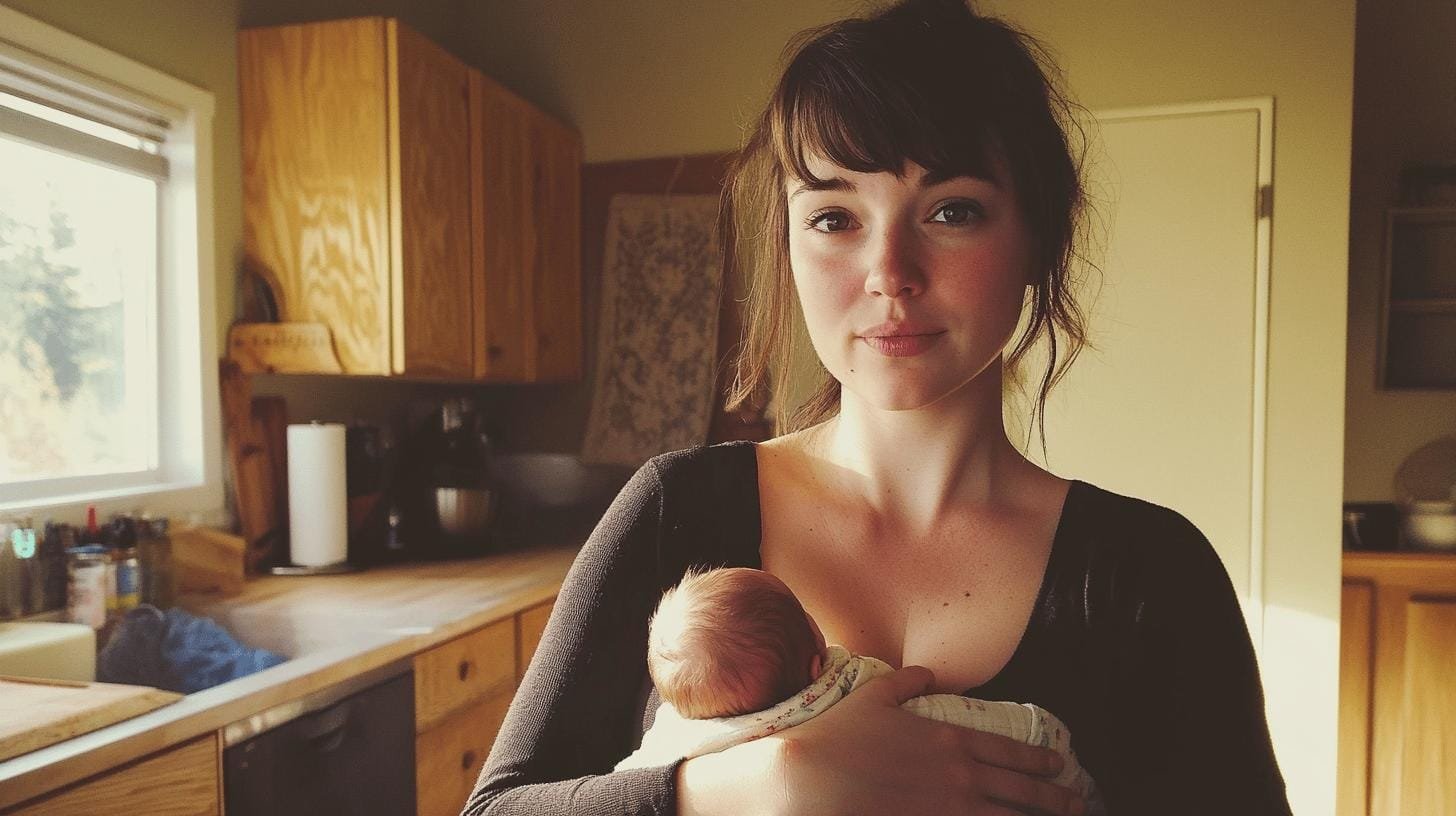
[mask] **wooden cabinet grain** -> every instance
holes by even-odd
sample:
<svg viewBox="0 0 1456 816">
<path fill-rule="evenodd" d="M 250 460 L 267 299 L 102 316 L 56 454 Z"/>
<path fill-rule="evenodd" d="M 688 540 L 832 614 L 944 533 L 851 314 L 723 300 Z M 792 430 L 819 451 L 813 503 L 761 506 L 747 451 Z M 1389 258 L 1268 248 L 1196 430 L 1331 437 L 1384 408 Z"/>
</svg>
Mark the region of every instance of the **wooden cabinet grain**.
<svg viewBox="0 0 1456 816">
<path fill-rule="evenodd" d="M 1456 740 L 1456 557 L 1402 553 L 1353 553 L 1345 555 L 1342 602 L 1339 776 L 1336 805 L 1340 816 L 1389 816 L 1418 813 L 1430 816 L 1456 816 L 1456 770 L 1450 763 Z"/>
<path fill-rule="evenodd" d="M 182 745 L 148 756 L 120 769 L 108 772 L 5 812 L 5 816 L 67 816 L 71 814 L 128 813 L 161 816 L 192 816 L 221 813 L 221 792 L 219 762 L 219 745 L 215 734 L 209 734 Z"/>
<path fill-rule="evenodd" d="M 329 326 L 346 373 L 514 382 L 573 379 L 581 377 L 579 202 L 581 143 L 576 133 L 392 18 L 363 18 L 243 30 L 239 37 L 244 173 L 245 263 L 273 286 L 283 320 L 322 322 Z"/>
<path fill-rule="evenodd" d="M 476 379 L 506 382 L 536 382 L 578 379 L 582 374 L 580 220 L 581 141 L 577 133 L 477 71 L 471 74 L 473 225 L 475 292 Z"/>
</svg>

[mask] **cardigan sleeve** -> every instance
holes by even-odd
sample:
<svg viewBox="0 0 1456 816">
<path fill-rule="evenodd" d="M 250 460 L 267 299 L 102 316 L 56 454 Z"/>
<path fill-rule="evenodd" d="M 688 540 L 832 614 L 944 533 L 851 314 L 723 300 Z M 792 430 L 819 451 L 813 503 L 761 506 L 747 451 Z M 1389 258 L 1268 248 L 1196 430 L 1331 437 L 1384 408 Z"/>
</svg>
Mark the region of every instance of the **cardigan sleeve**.
<svg viewBox="0 0 1456 816">
<path fill-rule="evenodd" d="M 1137 609 L 1131 633 L 1118 662 L 1121 723 L 1111 761 L 1119 767 L 1103 789 L 1110 815 L 1117 816 L 1166 813 L 1276 815 L 1290 814 L 1284 783 L 1272 749 L 1256 658 L 1236 594 L 1221 561 L 1204 535 L 1184 517 L 1167 509 L 1150 532 L 1142 574 L 1137 577 L 1143 601 Z"/>
<path fill-rule="evenodd" d="M 463 816 L 490 814 L 672 814 L 676 812 L 675 765 L 613 772 L 613 765 L 631 752 L 634 714 L 646 669 L 647 620 L 659 597 L 657 562 L 663 523 L 663 486 L 659 465 L 650 460 L 626 484 L 587 540 L 566 576 L 538 649 L 526 671 L 476 785 L 463 810 Z"/>
</svg>

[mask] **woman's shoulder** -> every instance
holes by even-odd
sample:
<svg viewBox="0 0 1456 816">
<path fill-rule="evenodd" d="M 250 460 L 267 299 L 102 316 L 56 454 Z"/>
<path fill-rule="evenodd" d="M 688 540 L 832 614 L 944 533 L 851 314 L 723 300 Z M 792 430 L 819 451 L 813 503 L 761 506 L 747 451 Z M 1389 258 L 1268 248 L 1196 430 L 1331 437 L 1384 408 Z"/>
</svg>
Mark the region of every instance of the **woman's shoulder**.
<svg viewBox="0 0 1456 816">
<path fill-rule="evenodd" d="M 1223 572 L 1222 563 L 1207 536 L 1181 511 L 1146 499 L 1124 494 L 1089 482 L 1074 480 L 1068 497 L 1073 506 L 1067 508 L 1063 522 L 1067 529 L 1059 532 L 1073 548 L 1082 551 L 1085 557 L 1125 567 L 1141 564 L 1152 566 L 1162 573 L 1171 568 L 1203 570 L 1214 567 Z"/>
<path fill-rule="evenodd" d="M 702 445 L 658 454 L 643 465 L 643 470 L 650 470 L 665 490 L 716 483 L 738 484 L 752 480 L 756 470 L 755 443 L 748 441 L 729 441 L 707 445 Z"/>
</svg>

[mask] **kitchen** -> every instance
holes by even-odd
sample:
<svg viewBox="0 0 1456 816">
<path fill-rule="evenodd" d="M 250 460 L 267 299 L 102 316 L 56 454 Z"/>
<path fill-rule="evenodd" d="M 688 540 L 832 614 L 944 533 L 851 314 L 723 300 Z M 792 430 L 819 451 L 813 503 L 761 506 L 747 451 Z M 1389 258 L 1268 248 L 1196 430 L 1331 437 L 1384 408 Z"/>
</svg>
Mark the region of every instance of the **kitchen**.
<svg viewBox="0 0 1456 816">
<path fill-rule="evenodd" d="M 1211 4 L 1152 7 L 1127 1 L 1091 9 L 1059 4 L 988 4 L 1043 37 L 1058 55 L 1081 102 L 1094 111 L 1266 96 L 1278 102 L 1273 185 L 1279 191 L 1268 287 L 1268 381 L 1259 572 L 1264 646 L 1260 652 L 1274 738 L 1297 812 L 1331 812 L 1335 801 L 1340 599 L 1339 504 L 1390 499 L 1395 468 L 1419 444 L 1449 429 L 1450 400 L 1439 392 L 1410 395 L 1373 388 L 1381 224 L 1369 226 L 1393 197 L 1388 176 L 1361 176 L 1363 164 L 1396 129 L 1361 117 L 1364 26 L 1374 18 L 1352 4 L 1261 6 L 1236 15 Z M 580 133 L 584 152 L 583 215 L 592 164 L 719 153 L 733 148 L 743 120 L 761 99 L 781 45 L 791 33 L 854 9 L 854 4 L 736 4 L 732 9 L 649 2 L 611 9 L 580 4 L 224 3 L 49 4 L 8 0 L 8 6 L 206 90 L 213 95 L 215 313 L 208 317 L 219 351 L 244 298 L 234 293 L 245 234 L 237 29 L 371 14 L 392 15 Z M 582 230 L 582 307 L 584 370 L 575 382 L 470 388 L 492 423 L 492 437 L 511 451 L 578 452 L 590 405 L 598 297 L 588 255 L 600 251 Z M 415 381 L 259 375 L 254 391 L 284 396 L 291 417 L 327 420 L 381 419 L 417 399 L 444 400 L 459 389 Z M 670 161 L 646 166 L 654 183 L 634 192 L 696 192 Z M 202 504 L 168 509 L 175 514 L 221 508 L 221 489 Z M 1409 122 L 1410 131 L 1448 132 L 1440 123 Z M 1347 314 L 1350 328 L 1346 356 L 1339 355 Z M 1446 12 L 1427 7 L 1426 19 Z"/>
</svg>

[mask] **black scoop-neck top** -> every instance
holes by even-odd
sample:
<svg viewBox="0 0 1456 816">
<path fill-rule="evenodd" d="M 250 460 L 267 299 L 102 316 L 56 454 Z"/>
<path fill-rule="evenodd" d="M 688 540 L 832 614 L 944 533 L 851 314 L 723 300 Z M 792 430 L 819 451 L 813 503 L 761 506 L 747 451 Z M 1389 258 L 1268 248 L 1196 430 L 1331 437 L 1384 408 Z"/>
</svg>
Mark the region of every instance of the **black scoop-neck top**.
<svg viewBox="0 0 1456 816">
<path fill-rule="evenodd" d="M 1256 661 L 1233 586 L 1210 543 L 1187 519 L 1172 510 L 1073 480 L 1066 497 L 1038 597 L 1020 643 L 1001 672 L 967 696 L 1038 704 L 1068 725 L 1079 760 L 1097 782 L 1111 816 L 1146 814 L 1288 814 L 1285 789 L 1270 743 Z M 761 523 L 755 447 L 751 442 L 733 442 L 658 455 L 632 477 L 589 537 L 562 586 L 555 608 L 464 814 L 676 814 L 675 766 L 614 772 L 611 767 L 637 747 L 644 721 L 658 704 L 646 672 L 647 621 L 659 597 L 691 566 L 760 566 Z"/>
</svg>

